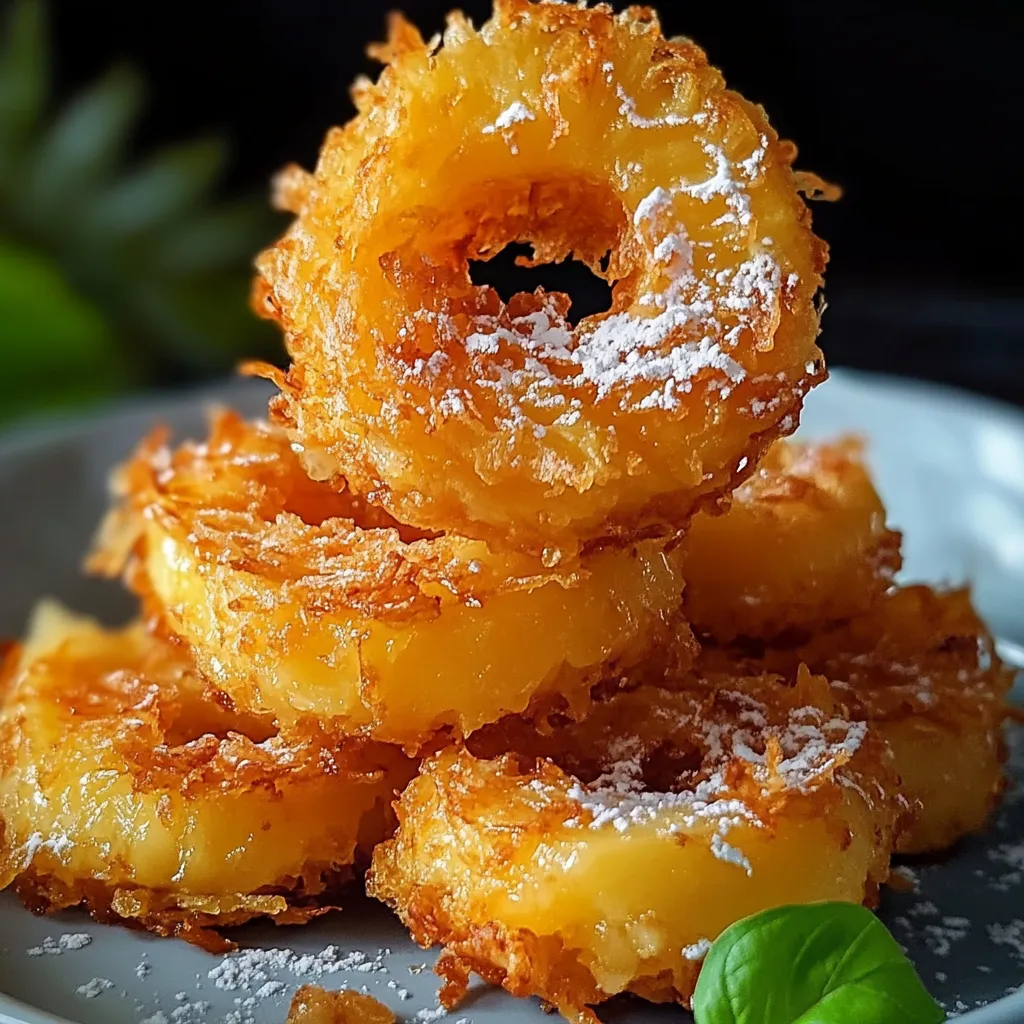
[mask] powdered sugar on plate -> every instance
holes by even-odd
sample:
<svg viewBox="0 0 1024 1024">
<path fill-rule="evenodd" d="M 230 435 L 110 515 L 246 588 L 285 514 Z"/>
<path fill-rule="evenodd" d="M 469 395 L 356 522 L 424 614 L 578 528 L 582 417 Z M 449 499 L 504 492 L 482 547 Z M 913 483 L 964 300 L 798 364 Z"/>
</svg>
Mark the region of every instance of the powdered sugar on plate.
<svg viewBox="0 0 1024 1024">
<path fill-rule="evenodd" d="M 40 945 L 28 948 L 25 953 L 32 958 L 47 955 L 59 955 L 64 953 L 83 949 L 93 941 L 92 936 L 87 933 L 65 933 L 56 938 L 49 936 L 45 937 Z"/>
<path fill-rule="evenodd" d="M 380 950 L 372 957 L 360 950 L 345 952 L 331 944 L 318 954 L 302 954 L 289 949 L 246 949 L 228 955 L 207 973 L 218 989 L 231 991 L 253 989 L 270 982 L 275 974 L 286 972 L 304 981 L 316 981 L 326 976 L 349 971 L 364 973 L 382 973 L 388 971 L 385 962 L 388 951 Z"/>
<path fill-rule="evenodd" d="M 992 924 L 987 927 L 989 938 L 995 945 L 1009 948 L 1017 962 L 1024 966 L 1024 919 L 1014 919 L 1006 924 L 1000 923 Z"/>
<path fill-rule="evenodd" d="M 88 982 L 77 987 L 75 991 L 77 995 L 87 999 L 92 999 L 96 998 L 106 991 L 114 987 L 114 983 L 108 979 L 99 977 L 95 977 Z"/>
</svg>

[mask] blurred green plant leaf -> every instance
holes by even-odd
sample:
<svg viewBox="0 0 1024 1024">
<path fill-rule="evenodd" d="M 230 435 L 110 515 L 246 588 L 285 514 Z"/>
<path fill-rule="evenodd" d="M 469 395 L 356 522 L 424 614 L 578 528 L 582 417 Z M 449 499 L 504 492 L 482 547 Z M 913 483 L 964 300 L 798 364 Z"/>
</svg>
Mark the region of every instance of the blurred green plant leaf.
<svg viewBox="0 0 1024 1024">
<path fill-rule="evenodd" d="M 113 355 L 115 351 L 113 335 L 107 321 L 98 309 L 71 289 L 57 264 L 43 255 L 0 238 L 0 350 L 3 354 L 5 372 L 17 377 L 31 369 L 42 371 L 57 369 L 70 363 L 87 364 Z"/>
<path fill-rule="evenodd" d="M 124 156 L 143 101 L 143 82 L 127 67 L 115 67 L 52 115 L 46 114 L 48 64 L 43 0 L 14 0 L 0 52 L 0 273 L 7 279 L 0 283 L 0 354 L 23 383 L 17 400 L 0 404 L 0 420 L 17 409 L 67 401 L 84 401 L 122 387 L 141 387 L 202 374 L 227 373 L 242 356 L 272 357 L 279 348 L 276 332 L 247 309 L 252 256 L 279 232 L 282 220 L 264 202 L 244 197 L 221 204 L 215 198 L 228 153 L 222 139 L 204 138 L 167 147 L 135 166 L 124 168 Z"/>
<path fill-rule="evenodd" d="M 76 97 L 63 109 L 39 143 L 22 175 L 24 183 L 23 200 L 32 218 L 53 214 L 55 206 L 67 210 L 85 199 L 102 179 L 117 167 L 123 156 L 127 139 L 141 108 L 143 89 L 140 77 L 128 67 L 115 67 Z"/>
<path fill-rule="evenodd" d="M 0 240 L 0 346 L 6 379 L 15 386 L 6 388 L 0 410 L 0 419 L 28 411 L 60 406 L 73 400 L 76 404 L 113 393 L 124 385 L 124 365 L 118 361 L 114 336 L 101 311 L 71 289 L 56 264 L 39 254 Z"/>
<path fill-rule="evenodd" d="M 251 260 L 257 248 L 273 235 L 280 221 L 262 200 L 242 199 L 225 204 L 218 208 L 201 212 L 170 225 L 159 239 L 154 240 L 150 253 L 154 270 L 172 276 L 202 274 L 215 271 L 223 266 L 245 264 Z"/>
<path fill-rule="evenodd" d="M 226 150 L 222 141 L 215 139 L 203 139 L 165 149 L 153 157 L 142 167 L 114 183 L 103 193 L 97 196 L 89 211 L 89 223 L 95 229 L 101 229 L 109 238 L 122 240 L 144 234 L 183 216 L 213 189 L 225 163 Z"/>
<path fill-rule="evenodd" d="M 0 43 L 0 184 L 9 176 L 27 139 L 40 117 L 48 95 L 48 50 L 43 9 L 38 0 L 14 0 L 9 5 Z"/>
<path fill-rule="evenodd" d="M 96 366 L 92 373 L 68 379 L 62 378 L 26 378 L 14 393 L 4 396 L 0 419 L 10 420 L 29 415 L 41 415 L 94 404 L 107 400 L 124 391 L 129 384 L 117 366 Z"/>
<path fill-rule="evenodd" d="M 206 360 L 216 360 L 220 365 L 226 360 L 236 363 L 240 354 L 250 358 L 272 358 L 280 343 L 276 329 L 266 321 L 257 321 L 249 309 L 248 301 L 251 285 L 251 274 L 224 273 L 214 276 L 206 275 L 177 282 L 172 285 L 173 300 L 185 323 L 192 325 L 192 330 L 198 331 L 202 325 L 214 341 L 214 346 L 206 346 L 204 356 Z"/>
</svg>

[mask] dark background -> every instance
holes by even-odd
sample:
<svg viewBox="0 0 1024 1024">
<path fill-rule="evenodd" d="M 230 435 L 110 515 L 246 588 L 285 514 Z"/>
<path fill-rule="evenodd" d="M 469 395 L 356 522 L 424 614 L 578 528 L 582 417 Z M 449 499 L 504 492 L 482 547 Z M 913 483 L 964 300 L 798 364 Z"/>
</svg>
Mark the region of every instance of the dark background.
<svg viewBox="0 0 1024 1024">
<path fill-rule="evenodd" d="M 816 206 L 816 226 L 833 247 L 824 345 L 830 361 L 938 379 L 1024 402 L 1024 318 L 1022 241 L 1024 16 L 1013 2 L 899 3 L 720 2 L 665 3 L 660 7 L 666 34 L 685 34 L 699 41 L 737 89 L 765 105 L 777 129 L 800 144 L 802 164 L 845 188 L 840 204 Z M 128 59 L 142 70 L 151 85 L 146 121 L 135 143 L 142 149 L 209 129 L 226 134 L 233 146 L 227 188 L 262 187 L 272 172 L 287 160 L 312 165 L 324 129 L 351 116 L 347 87 L 355 74 L 375 67 L 364 55 L 365 42 L 382 37 L 387 6 L 331 0 L 179 0 L 171 5 L 122 0 L 56 0 L 51 10 L 58 94 L 76 88 L 117 59 Z M 401 7 L 428 35 L 441 27 L 448 3 L 406 0 Z M 478 22 L 489 13 L 487 0 L 467 0 L 463 9 Z"/>
</svg>

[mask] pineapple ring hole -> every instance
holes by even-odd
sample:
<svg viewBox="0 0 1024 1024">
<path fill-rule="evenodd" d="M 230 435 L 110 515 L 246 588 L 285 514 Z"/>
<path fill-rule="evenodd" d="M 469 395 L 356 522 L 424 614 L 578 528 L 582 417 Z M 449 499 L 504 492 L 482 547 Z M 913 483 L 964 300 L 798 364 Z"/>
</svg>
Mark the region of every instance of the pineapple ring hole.
<svg viewBox="0 0 1024 1024">
<path fill-rule="evenodd" d="M 507 306 L 514 294 L 560 293 L 568 296 L 573 322 L 609 311 L 612 301 L 612 285 L 579 260 L 572 258 L 557 263 L 531 264 L 533 249 L 529 242 L 511 242 L 496 254 L 469 263 L 470 278 L 476 287 L 492 287 Z M 601 260 L 601 269 L 606 272 L 610 261 L 610 249 Z"/>
<path fill-rule="evenodd" d="M 649 254 L 638 244 L 629 211 L 610 184 L 566 174 L 541 181 L 522 179 L 489 182 L 472 192 L 455 195 L 441 207 L 410 210 L 391 229 L 395 243 L 377 259 L 386 283 L 398 293 L 401 324 L 396 345 L 411 363 L 450 346 L 446 342 L 492 333 L 498 327 L 521 335 L 525 321 L 542 312 L 552 325 L 573 334 L 581 325 L 627 308 L 633 303 L 634 280 L 644 273 Z M 565 317 L 574 302 L 573 324 Z"/>
<path fill-rule="evenodd" d="M 705 767 L 705 752 L 683 735 L 646 744 L 638 742 L 636 750 L 629 752 L 635 761 L 643 791 L 653 793 L 681 792 L 694 787 Z M 575 751 L 552 755 L 552 760 L 567 773 L 579 779 L 584 785 L 593 786 L 615 766 L 614 760 L 608 758 L 606 751 Z"/>
</svg>

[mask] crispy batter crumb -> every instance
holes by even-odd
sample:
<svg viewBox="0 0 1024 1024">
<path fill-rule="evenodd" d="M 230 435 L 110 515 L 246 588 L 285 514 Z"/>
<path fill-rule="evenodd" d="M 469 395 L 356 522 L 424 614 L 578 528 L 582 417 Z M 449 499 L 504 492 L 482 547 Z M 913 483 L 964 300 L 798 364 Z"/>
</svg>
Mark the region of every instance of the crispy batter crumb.
<svg viewBox="0 0 1024 1024">
<path fill-rule="evenodd" d="M 338 991 L 330 992 L 313 985 L 305 985 L 297 991 L 290 1007 L 286 1024 L 395 1024 L 395 1015 L 383 1004 L 369 995 L 351 991 Z"/>
</svg>

